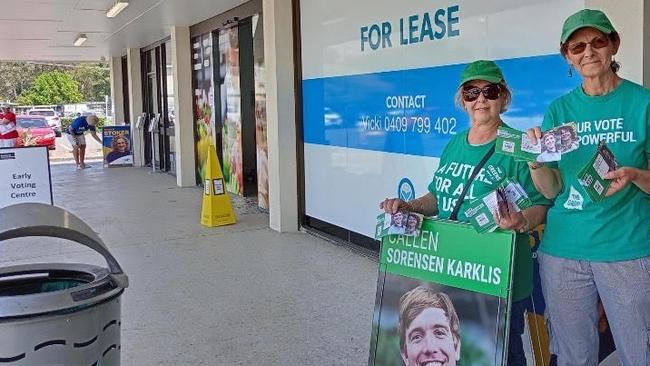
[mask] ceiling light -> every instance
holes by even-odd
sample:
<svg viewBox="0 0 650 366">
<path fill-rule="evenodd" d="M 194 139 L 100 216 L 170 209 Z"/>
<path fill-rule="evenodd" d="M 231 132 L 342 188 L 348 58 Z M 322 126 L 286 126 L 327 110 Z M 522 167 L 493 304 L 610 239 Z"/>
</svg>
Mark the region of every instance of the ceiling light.
<svg viewBox="0 0 650 366">
<path fill-rule="evenodd" d="M 80 46 L 87 40 L 87 36 L 85 34 L 81 33 L 76 38 L 73 44 L 75 46 Z"/>
<path fill-rule="evenodd" d="M 111 18 L 113 18 L 117 16 L 120 12 L 126 8 L 129 4 L 128 0 L 119 0 L 106 12 L 106 17 Z"/>
</svg>

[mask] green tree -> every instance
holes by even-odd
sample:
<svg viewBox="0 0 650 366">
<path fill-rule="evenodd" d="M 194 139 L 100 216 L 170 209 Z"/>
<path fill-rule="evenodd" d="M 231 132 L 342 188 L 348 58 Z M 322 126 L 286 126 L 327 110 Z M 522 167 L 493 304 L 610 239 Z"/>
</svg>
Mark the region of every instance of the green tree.
<svg viewBox="0 0 650 366">
<path fill-rule="evenodd" d="M 79 64 L 70 70 L 70 75 L 79 83 L 83 101 L 104 101 L 105 95 L 110 95 L 110 73 L 108 65 L 105 63 L 99 63 L 89 64 Z"/>
<path fill-rule="evenodd" d="M 31 87 L 27 90 L 21 93 L 17 100 L 19 104 L 31 105 L 52 104 L 58 104 L 77 103 L 82 100 L 82 96 L 79 90 L 79 84 L 67 73 L 59 71 L 50 71 L 42 74 L 35 79 Z"/>
<path fill-rule="evenodd" d="M 63 68 L 53 65 L 25 62 L 0 62 L 0 100 L 6 100 L 15 101 L 20 94 L 30 88 L 37 76 L 43 73 L 58 70 L 63 70 Z"/>
</svg>

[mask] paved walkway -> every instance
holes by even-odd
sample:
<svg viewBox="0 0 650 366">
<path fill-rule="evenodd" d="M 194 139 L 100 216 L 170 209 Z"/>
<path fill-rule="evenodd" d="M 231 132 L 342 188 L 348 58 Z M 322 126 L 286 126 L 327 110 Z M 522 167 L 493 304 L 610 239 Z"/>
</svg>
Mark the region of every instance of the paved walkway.
<svg viewBox="0 0 650 366">
<path fill-rule="evenodd" d="M 72 148 L 65 134 L 56 138 L 56 149 L 49 152 L 50 161 L 59 161 L 66 160 L 73 161 Z M 87 133 L 86 138 L 87 147 L 86 150 L 86 159 L 103 159 L 102 145 L 96 141 Z"/>
<path fill-rule="evenodd" d="M 234 201 L 239 222 L 235 225 L 210 229 L 199 226 L 201 190 L 197 188 L 177 188 L 173 177 L 139 168 L 102 169 L 97 162 L 92 168 L 80 171 L 70 164 L 52 165 L 54 203 L 78 215 L 97 231 L 129 275 L 131 285 L 123 296 L 122 364 L 136 366 L 159 365 L 366 365 L 377 274 L 377 261 L 305 233 L 281 234 L 268 229 L 268 216 L 245 200 Z M 0 246 L 0 266 L 40 262 L 66 262 L 103 263 L 100 256 L 78 245 L 52 238 L 23 238 L 2 242 Z"/>
</svg>

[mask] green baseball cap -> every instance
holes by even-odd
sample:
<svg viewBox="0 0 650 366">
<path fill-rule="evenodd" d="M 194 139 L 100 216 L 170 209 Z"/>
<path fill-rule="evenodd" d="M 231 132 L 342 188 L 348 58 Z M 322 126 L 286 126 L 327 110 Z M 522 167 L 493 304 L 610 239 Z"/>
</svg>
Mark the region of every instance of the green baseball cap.
<svg viewBox="0 0 650 366">
<path fill-rule="evenodd" d="M 476 80 L 484 80 L 493 83 L 498 83 L 505 79 L 504 78 L 500 69 L 494 61 L 484 60 L 477 60 L 467 65 L 461 75 L 460 86 L 469 81 Z"/>
<path fill-rule="evenodd" d="M 579 29 L 587 27 L 592 27 L 608 35 L 615 30 L 612 24 L 606 15 L 601 10 L 583 9 L 568 17 L 565 21 L 562 29 L 561 40 L 561 44 L 564 44 L 573 33 Z"/>
</svg>

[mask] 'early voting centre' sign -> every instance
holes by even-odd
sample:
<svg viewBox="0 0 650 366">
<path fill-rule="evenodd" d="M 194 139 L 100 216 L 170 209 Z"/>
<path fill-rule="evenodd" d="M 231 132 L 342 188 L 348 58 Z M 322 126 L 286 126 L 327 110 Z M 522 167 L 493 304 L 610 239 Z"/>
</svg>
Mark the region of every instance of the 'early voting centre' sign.
<svg viewBox="0 0 650 366">
<path fill-rule="evenodd" d="M 49 157 L 47 147 L 24 147 L 22 148 L 4 148 L 0 149 L 0 192 L 0 208 L 16 204 L 28 202 L 37 202 L 49 204 L 53 204 L 49 163 Z"/>
</svg>

